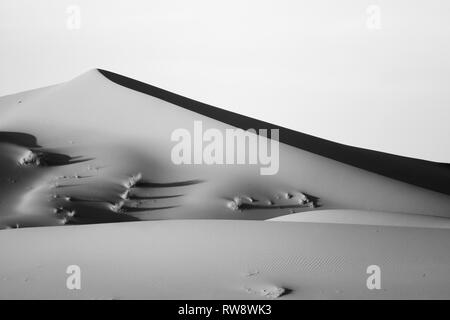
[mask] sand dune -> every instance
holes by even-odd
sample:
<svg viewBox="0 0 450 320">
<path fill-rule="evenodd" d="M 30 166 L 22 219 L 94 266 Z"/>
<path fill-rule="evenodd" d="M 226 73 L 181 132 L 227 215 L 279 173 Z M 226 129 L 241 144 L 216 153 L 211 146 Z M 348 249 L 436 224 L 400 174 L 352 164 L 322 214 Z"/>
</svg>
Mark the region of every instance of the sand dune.
<svg viewBox="0 0 450 320">
<path fill-rule="evenodd" d="M 92 70 L 66 83 L 48 88 L 1 98 L 0 103 L 0 146 L 2 153 L 1 191 L 10 201 L 3 202 L 0 223 L 3 227 L 73 224 L 143 220 L 207 218 L 263 220 L 291 213 L 320 209 L 347 209 L 405 213 L 449 217 L 450 199 L 447 193 L 449 169 L 446 165 L 388 155 L 337 144 L 281 129 L 280 134 L 280 171 L 274 176 L 260 176 L 256 166 L 222 165 L 174 165 L 170 159 L 171 149 L 170 134 L 177 128 L 191 129 L 194 121 L 202 121 L 204 126 L 224 130 L 234 123 L 242 127 L 262 127 L 264 123 L 194 102 L 162 91 L 149 92 L 155 96 L 141 93 L 152 87 L 126 79 L 127 88 L 110 80 L 123 84 L 124 78 L 105 71 Z M 234 198 L 254 198 L 254 203 L 244 205 L 242 210 L 230 210 Z M 299 196 L 306 193 L 315 199 L 315 206 L 299 205 Z M 128 179 L 139 174 L 146 183 L 129 187 L 124 185 Z M 183 185 L 182 181 L 199 181 L 196 183 Z M 284 194 L 297 195 L 286 200 Z M 125 192 L 132 196 L 121 199 Z M 15 147 L 16 154 L 7 149 Z M 424 177 L 419 183 L 415 180 Z"/>
<path fill-rule="evenodd" d="M 211 106 L 164 90 L 106 70 L 98 70 L 107 78 L 123 86 L 158 98 L 171 103 L 242 129 L 275 128 L 280 129 L 280 140 L 285 144 L 329 158 L 344 163 L 402 181 L 420 186 L 450 195 L 450 171 L 447 163 L 438 163 L 388 154 L 365 149 L 352 147 L 329 141 L 281 127 L 275 125 Z"/>
<path fill-rule="evenodd" d="M 177 220 L 77 226 L 7 230 L 0 232 L 0 250 L 4 263 L 0 264 L 0 298 L 121 299 L 273 299 L 269 294 L 285 288 L 285 293 L 277 299 L 341 299 L 450 298 L 450 256 L 450 233 L 443 229 L 409 228 L 382 226 L 366 226 L 342 224 L 265 222 L 261 221 Z M 65 269 L 74 263 L 81 267 L 82 290 L 67 290 Z M 367 266 L 376 264 L 381 268 L 381 290 L 367 290 Z"/>
<path fill-rule="evenodd" d="M 5 262 L 0 265 L 0 274 L 3 278 L 0 297 L 39 298 L 280 298 L 450 298 L 448 278 L 449 266 L 450 166 L 342 145 L 279 127 L 279 171 L 274 175 L 260 175 L 260 166 L 250 164 L 176 165 L 171 158 L 172 145 L 171 134 L 178 129 L 194 130 L 195 123 L 200 121 L 204 129 L 216 129 L 223 132 L 230 128 L 272 129 L 277 126 L 210 106 L 104 70 L 92 70 L 66 83 L 0 98 L 0 229 L 0 236 L 0 254 Z M 54 275 L 73 260 L 86 267 L 89 287 L 81 292 L 68 292 Z M 374 293 L 365 287 L 366 269 L 369 264 L 379 264 L 386 273 L 384 290 Z M 93 226 L 69 226 L 67 225 L 100 224 Z"/>
</svg>

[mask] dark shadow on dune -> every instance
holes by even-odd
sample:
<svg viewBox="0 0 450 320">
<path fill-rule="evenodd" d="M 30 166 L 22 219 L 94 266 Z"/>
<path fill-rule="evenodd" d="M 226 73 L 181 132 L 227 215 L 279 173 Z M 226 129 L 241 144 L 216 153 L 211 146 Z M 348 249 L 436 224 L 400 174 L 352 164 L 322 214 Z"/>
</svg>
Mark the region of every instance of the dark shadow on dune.
<svg viewBox="0 0 450 320">
<path fill-rule="evenodd" d="M 76 163 L 80 163 L 93 160 L 96 158 L 86 158 L 82 156 L 72 156 L 71 159 L 70 164 Z"/>
<path fill-rule="evenodd" d="M 44 166 L 61 166 L 73 164 L 80 163 L 88 161 L 93 160 L 93 158 L 82 158 L 78 156 L 76 157 L 72 157 L 64 154 L 52 152 L 40 151 L 39 152 L 41 155 L 41 164 Z"/>
<path fill-rule="evenodd" d="M 135 196 L 133 195 L 129 196 L 129 199 L 132 200 L 149 200 L 164 199 L 175 198 L 184 196 L 182 194 L 178 194 L 176 195 L 156 196 L 147 196 L 149 197 L 143 196 Z"/>
<path fill-rule="evenodd" d="M 73 157 L 65 154 L 55 152 L 47 151 L 37 144 L 37 138 L 31 134 L 15 132 L 0 132 L 0 143 L 7 143 L 27 148 L 28 149 L 35 153 L 39 160 L 39 166 L 60 166 L 67 165 L 89 161 L 94 159 L 92 158 L 85 158 L 78 156 Z"/>
<path fill-rule="evenodd" d="M 76 212 L 75 216 L 69 220 L 67 224 L 85 224 L 106 223 L 123 222 L 136 221 L 140 221 L 141 219 L 125 213 L 117 213 L 110 210 L 106 207 L 98 207 L 87 204 L 78 203 L 78 205 L 66 206 L 65 209 L 75 210 Z"/>
<path fill-rule="evenodd" d="M 178 207 L 180 206 L 175 205 L 173 206 L 155 207 L 144 208 L 128 207 L 123 207 L 124 212 L 133 214 L 131 213 L 145 212 L 149 211 L 164 210 Z"/>
<path fill-rule="evenodd" d="M 320 198 L 304 192 L 302 192 L 307 198 L 309 201 L 313 203 L 316 207 L 320 207 L 319 202 Z"/>
<path fill-rule="evenodd" d="M 103 203 L 108 202 L 104 200 L 94 199 L 87 199 L 74 197 L 70 197 L 70 199 L 66 201 L 77 203 L 76 202 L 94 203 Z"/>
<path fill-rule="evenodd" d="M 42 147 L 38 145 L 36 137 L 30 134 L 15 132 L 0 132 L 0 143 L 9 143 L 28 148 L 39 148 Z"/>
<path fill-rule="evenodd" d="M 122 206 L 118 212 L 111 210 L 109 205 L 114 205 L 114 203 L 101 200 L 76 198 L 72 198 L 63 206 L 59 206 L 61 209 L 57 215 L 61 219 L 65 216 L 64 213 L 70 210 L 74 210 L 75 214 L 74 216 L 69 218 L 65 225 L 81 225 L 86 224 L 109 223 L 124 222 L 139 221 L 144 220 L 138 217 L 141 213 L 142 214 L 175 208 L 179 205 L 155 207 L 138 207 Z"/>
<path fill-rule="evenodd" d="M 279 129 L 280 142 L 353 166 L 398 180 L 450 195 L 450 167 L 446 164 L 405 157 L 341 144 L 316 137 L 245 116 L 190 99 L 154 86 L 105 70 L 99 70 L 106 78 L 120 85 L 139 92 L 150 95 L 173 104 L 244 130 L 253 129 Z"/>
<path fill-rule="evenodd" d="M 56 185 L 55 188 L 62 188 L 77 187 L 84 186 L 87 184 L 66 184 L 64 185 Z"/>
<path fill-rule="evenodd" d="M 135 187 L 144 188 L 164 188 L 173 187 L 188 186 L 197 184 L 205 182 L 202 180 L 187 180 L 189 181 L 184 181 L 165 183 L 161 183 L 142 181 L 138 181 L 135 186 Z"/>
<path fill-rule="evenodd" d="M 292 289 L 283 287 L 284 291 L 279 297 L 283 297 L 290 294 L 294 292 Z"/>
<path fill-rule="evenodd" d="M 66 225 L 77 225 L 92 224 L 107 223 L 130 222 L 137 221 L 141 221 L 141 219 L 130 215 L 122 214 L 116 214 L 114 215 L 110 213 L 102 212 L 94 211 L 96 212 L 90 212 L 90 215 L 79 215 L 66 223 Z"/>
</svg>

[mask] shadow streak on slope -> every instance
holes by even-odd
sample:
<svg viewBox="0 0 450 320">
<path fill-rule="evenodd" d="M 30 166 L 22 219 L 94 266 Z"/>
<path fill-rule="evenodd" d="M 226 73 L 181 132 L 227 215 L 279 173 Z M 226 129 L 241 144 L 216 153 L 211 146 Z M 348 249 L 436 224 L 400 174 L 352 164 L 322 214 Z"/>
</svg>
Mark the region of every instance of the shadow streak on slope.
<svg viewBox="0 0 450 320">
<path fill-rule="evenodd" d="M 0 143 L 8 143 L 28 148 L 40 148 L 41 146 L 37 144 L 37 140 L 36 137 L 30 134 L 25 133 L 13 132 L 0 132 Z"/>
<path fill-rule="evenodd" d="M 107 223 L 122 222 L 138 221 L 142 220 L 132 215 L 120 213 L 116 213 L 109 210 L 107 206 L 91 206 L 87 204 L 79 204 L 75 206 L 66 206 L 65 208 L 66 210 L 75 209 L 77 214 L 66 223 L 66 224 L 70 225 L 87 224 Z"/>
<path fill-rule="evenodd" d="M 172 195 L 154 196 L 139 196 L 133 195 L 129 196 L 129 199 L 132 200 L 152 200 L 165 199 L 178 198 L 184 196 L 181 194 L 175 194 L 177 195 Z"/>
<path fill-rule="evenodd" d="M 165 183 L 159 183 L 147 181 L 138 181 L 135 186 L 139 188 L 166 188 L 175 187 L 188 186 L 202 183 L 205 181 L 201 180 L 196 179 L 198 180 L 193 180 L 181 181 Z"/>
<path fill-rule="evenodd" d="M 421 187 L 450 195 L 450 165 L 443 163 L 439 163 L 395 155 L 346 145 L 319 138 L 242 115 L 193 100 L 142 82 L 105 70 L 99 70 L 100 73 L 113 82 L 120 85 L 139 92 L 144 93 L 192 111 L 245 130 L 252 129 L 279 129 L 280 142 L 328 158 L 356 167 Z"/>
<path fill-rule="evenodd" d="M 39 153 L 41 156 L 41 165 L 44 166 L 61 166 L 73 164 L 86 162 L 94 159 L 92 158 L 85 158 L 78 156 L 73 157 L 68 155 L 63 154 L 54 152 L 40 151 Z M 79 179 L 83 178 L 87 178 L 85 177 L 79 177 Z"/>
<path fill-rule="evenodd" d="M 80 163 L 92 160 L 92 158 L 84 158 L 80 156 L 71 156 L 57 152 L 53 152 L 49 150 L 43 148 L 37 144 L 37 138 L 30 134 L 26 133 L 12 132 L 0 131 L 0 145 L 4 143 L 26 148 L 31 151 L 34 152 L 36 159 L 30 159 L 30 165 L 32 161 L 36 162 L 39 158 L 39 166 L 62 166 L 71 164 Z"/>
</svg>

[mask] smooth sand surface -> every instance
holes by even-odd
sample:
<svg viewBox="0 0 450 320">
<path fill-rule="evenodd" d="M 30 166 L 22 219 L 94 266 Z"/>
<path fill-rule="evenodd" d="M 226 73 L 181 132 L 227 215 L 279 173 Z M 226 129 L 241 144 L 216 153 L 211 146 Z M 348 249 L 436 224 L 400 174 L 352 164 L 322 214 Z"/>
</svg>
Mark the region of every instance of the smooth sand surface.
<svg viewBox="0 0 450 320">
<path fill-rule="evenodd" d="M 284 129 L 280 130 L 280 169 L 276 175 L 262 176 L 258 165 L 175 165 L 170 158 L 172 148 L 171 133 L 181 127 L 192 131 L 194 121 L 202 121 L 204 128 L 224 129 L 253 126 L 257 129 L 269 124 L 234 114 L 97 70 L 92 70 L 66 83 L 0 98 L 0 230 L 0 245 L 0 298 L 66 298 L 109 299 L 143 298 L 164 299 L 228 298 L 239 299 L 278 298 L 282 299 L 361 298 L 450 298 L 450 231 L 449 165 L 406 158 L 337 144 Z M 65 287 L 67 265 L 73 264 L 82 267 L 83 290 L 71 291 Z M 368 265 L 381 266 L 382 290 L 369 290 L 366 286 Z"/>
<path fill-rule="evenodd" d="M 132 298 L 169 299 L 266 299 L 265 293 L 282 287 L 286 293 L 278 299 L 345 299 L 450 298 L 450 234 L 448 230 L 422 228 L 350 225 L 346 224 L 266 222 L 262 221 L 178 220 L 93 225 L 5 230 L 0 233 L 0 251 L 3 259 L 0 265 L 1 298 L 126 299 Z M 66 290 L 66 267 L 75 264 L 81 267 L 81 290 Z M 381 290 L 370 290 L 366 288 L 367 268 L 371 265 L 378 265 L 381 270 Z"/>
</svg>

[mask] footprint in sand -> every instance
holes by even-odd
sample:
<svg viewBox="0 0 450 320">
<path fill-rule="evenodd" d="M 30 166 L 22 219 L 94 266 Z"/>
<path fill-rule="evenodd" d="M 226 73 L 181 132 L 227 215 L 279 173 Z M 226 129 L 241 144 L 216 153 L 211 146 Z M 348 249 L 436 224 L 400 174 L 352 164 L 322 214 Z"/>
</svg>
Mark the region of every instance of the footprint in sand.
<svg viewBox="0 0 450 320">
<path fill-rule="evenodd" d="M 284 287 L 273 285 L 255 285 L 251 287 L 244 287 L 244 289 L 247 293 L 261 296 L 267 298 L 272 299 L 276 299 L 292 292 L 292 290 Z M 257 269 L 250 269 L 245 272 L 244 276 L 249 278 L 258 276 L 261 272 Z"/>
<path fill-rule="evenodd" d="M 267 286 L 269 287 L 264 287 L 259 289 L 247 288 L 249 287 L 244 288 L 247 293 L 252 294 L 258 295 L 265 298 L 272 299 L 276 299 L 281 297 L 291 292 L 291 290 L 289 289 L 277 286 Z"/>
</svg>

